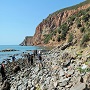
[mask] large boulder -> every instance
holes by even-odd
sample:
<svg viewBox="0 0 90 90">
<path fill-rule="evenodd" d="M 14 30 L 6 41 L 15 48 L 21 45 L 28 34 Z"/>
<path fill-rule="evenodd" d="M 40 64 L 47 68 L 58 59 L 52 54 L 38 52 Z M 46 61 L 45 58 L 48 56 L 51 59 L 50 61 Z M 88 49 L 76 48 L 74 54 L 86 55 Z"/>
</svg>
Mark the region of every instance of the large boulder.
<svg viewBox="0 0 90 90">
<path fill-rule="evenodd" d="M 5 80 L 1 88 L 1 90 L 10 90 L 10 82 L 9 82 L 6 80 Z"/>
<path fill-rule="evenodd" d="M 14 73 L 16 73 L 21 70 L 20 65 L 19 67 L 18 65 L 13 68 Z"/>
<path fill-rule="evenodd" d="M 65 50 L 66 48 L 71 46 L 72 44 L 72 42 L 71 42 L 69 43 L 68 43 L 61 47 L 61 50 Z"/>
<path fill-rule="evenodd" d="M 71 87 L 70 90 L 89 90 L 84 88 L 86 88 L 86 84 L 84 83 L 76 83 L 78 84 L 74 85 L 74 87 Z"/>
</svg>

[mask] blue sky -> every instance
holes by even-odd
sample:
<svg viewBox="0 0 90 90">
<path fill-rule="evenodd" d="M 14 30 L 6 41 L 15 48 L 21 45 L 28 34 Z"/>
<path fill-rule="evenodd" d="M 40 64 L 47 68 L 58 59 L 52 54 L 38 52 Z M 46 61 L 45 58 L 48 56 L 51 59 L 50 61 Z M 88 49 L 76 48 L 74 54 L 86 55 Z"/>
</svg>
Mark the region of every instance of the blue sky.
<svg viewBox="0 0 90 90">
<path fill-rule="evenodd" d="M 33 36 L 35 32 L 35 30 L 38 24 L 50 14 L 54 12 L 63 8 L 64 8 L 75 5 L 81 2 L 86 1 L 84 0 L 0 0 L 0 45 L 17 45 L 19 44 L 24 40 L 25 36 Z"/>
</svg>

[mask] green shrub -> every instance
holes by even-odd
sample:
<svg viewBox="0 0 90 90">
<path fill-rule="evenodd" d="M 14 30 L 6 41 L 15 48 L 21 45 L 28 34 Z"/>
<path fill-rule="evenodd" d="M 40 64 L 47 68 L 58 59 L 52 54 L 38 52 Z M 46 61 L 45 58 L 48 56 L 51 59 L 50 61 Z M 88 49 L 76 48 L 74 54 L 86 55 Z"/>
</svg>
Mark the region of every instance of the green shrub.
<svg viewBox="0 0 90 90">
<path fill-rule="evenodd" d="M 81 29 L 80 27 L 80 31 L 82 34 L 85 30 L 85 28 L 83 26 Z"/>
<path fill-rule="evenodd" d="M 63 41 L 66 37 L 67 32 L 69 29 L 68 25 L 65 23 L 63 24 L 62 24 L 60 28 L 61 28 L 61 39 L 63 39 Z"/>
<path fill-rule="evenodd" d="M 57 41 L 60 42 L 61 38 L 60 34 L 59 36 L 58 34 Z"/>
<path fill-rule="evenodd" d="M 86 22 L 86 28 L 88 29 L 90 27 L 90 23 L 88 22 Z"/>
<path fill-rule="evenodd" d="M 52 33 L 45 35 L 44 36 L 44 42 L 46 45 L 49 41 L 50 40 L 52 39 Z"/>
<path fill-rule="evenodd" d="M 86 12 L 89 12 L 90 11 L 90 7 L 86 9 Z"/>
<path fill-rule="evenodd" d="M 83 69 L 80 67 L 78 68 L 77 68 L 80 73 L 90 72 L 90 68 L 87 68 Z"/>
<path fill-rule="evenodd" d="M 79 18 L 77 21 L 77 28 L 80 28 L 82 26 Z"/>
<path fill-rule="evenodd" d="M 69 35 L 68 42 L 72 42 L 73 38 L 73 34 L 71 32 Z"/>
<path fill-rule="evenodd" d="M 90 16 L 89 14 L 85 14 L 82 18 L 83 21 L 85 22 L 89 20 Z"/>
<path fill-rule="evenodd" d="M 78 23 L 77 25 L 77 29 L 78 28 L 82 26 L 81 23 Z"/>
<path fill-rule="evenodd" d="M 77 16 L 73 15 L 70 17 L 70 21 L 74 21 L 76 17 Z"/>
<path fill-rule="evenodd" d="M 81 44 L 82 46 L 85 42 L 89 41 L 89 35 L 88 34 L 84 34 L 82 39 Z"/>
<path fill-rule="evenodd" d="M 69 20 L 71 19 L 69 17 L 67 21 L 69 25 L 69 26 L 73 25 L 73 21 Z"/>
<path fill-rule="evenodd" d="M 67 23 L 63 23 L 60 28 L 62 29 L 60 30 L 63 30 L 68 31 L 69 27 L 68 27 Z"/>
<path fill-rule="evenodd" d="M 53 33 L 54 36 L 56 36 L 57 30 L 54 30 Z"/>
<path fill-rule="evenodd" d="M 90 28 L 87 28 L 87 30 L 90 34 Z"/>
<path fill-rule="evenodd" d="M 60 35 L 61 31 L 60 26 L 57 30 Z"/>
<path fill-rule="evenodd" d="M 77 16 L 79 17 L 86 14 L 85 10 L 82 10 L 78 12 Z"/>
<path fill-rule="evenodd" d="M 85 73 L 86 71 L 86 69 L 82 69 L 80 66 L 79 68 L 77 68 L 80 73 Z"/>
</svg>

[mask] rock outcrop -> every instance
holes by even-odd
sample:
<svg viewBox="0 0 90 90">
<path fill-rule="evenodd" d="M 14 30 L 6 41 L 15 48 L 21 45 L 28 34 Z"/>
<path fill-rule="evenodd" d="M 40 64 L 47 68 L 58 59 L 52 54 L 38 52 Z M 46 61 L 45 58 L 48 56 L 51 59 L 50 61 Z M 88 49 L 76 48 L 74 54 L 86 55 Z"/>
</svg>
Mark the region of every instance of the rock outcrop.
<svg viewBox="0 0 90 90">
<path fill-rule="evenodd" d="M 26 36 L 24 40 L 20 45 L 23 46 L 33 45 L 32 40 L 33 36 Z"/>
</svg>

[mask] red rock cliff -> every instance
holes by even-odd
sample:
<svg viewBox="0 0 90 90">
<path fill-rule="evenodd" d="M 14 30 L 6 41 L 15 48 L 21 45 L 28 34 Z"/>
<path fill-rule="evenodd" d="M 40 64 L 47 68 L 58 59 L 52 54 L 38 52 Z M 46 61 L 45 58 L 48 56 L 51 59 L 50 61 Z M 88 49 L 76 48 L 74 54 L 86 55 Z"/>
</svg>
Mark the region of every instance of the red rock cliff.
<svg viewBox="0 0 90 90">
<path fill-rule="evenodd" d="M 48 34 L 52 31 L 56 29 L 58 27 L 64 22 L 71 16 L 77 13 L 81 10 L 87 9 L 89 6 L 90 8 L 90 1 L 88 0 L 86 2 L 88 1 L 89 3 L 86 3 L 83 5 L 80 4 L 80 6 L 76 8 L 71 9 L 71 8 L 70 6 L 68 10 L 67 8 L 65 9 L 60 10 L 62 11 L 58 11 L 54 13 L 49 15 L 46 19 L 42 19 L 44 20 L 36 27 L 36 30 L 34 35 L 31 39 L 31 37 L 27 39 L 25 39 L 21 45 L 44 45 L 44 35 Z"/>
<path fill-rule="evenodd" d="M 50 31 L 54 30 L 56 28 L 61 25 L 61 23 L 65 22 L 67 19 L 69 17 L 74 14 L 75 14 L 81 10 L 86 9 L 89 7 L 90 7 L 90 4 L 86 4 L 86 5 L 80 7 L 76 9 L 71 10 L 67 10 L 60 12 L 56 14 L 51 15 L 46 19 L 41 22 L 36 28 L 36 31 L 33 37 L 33 45 L 38 45 L 43 44 L 43 35 L 50 33 Z"/>
</svg>

